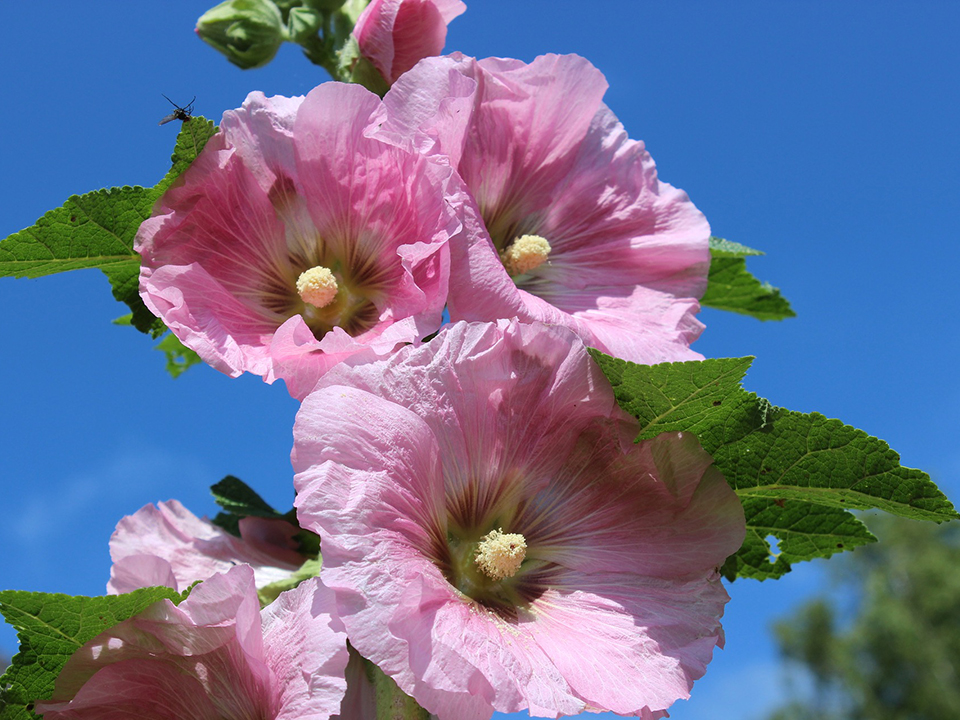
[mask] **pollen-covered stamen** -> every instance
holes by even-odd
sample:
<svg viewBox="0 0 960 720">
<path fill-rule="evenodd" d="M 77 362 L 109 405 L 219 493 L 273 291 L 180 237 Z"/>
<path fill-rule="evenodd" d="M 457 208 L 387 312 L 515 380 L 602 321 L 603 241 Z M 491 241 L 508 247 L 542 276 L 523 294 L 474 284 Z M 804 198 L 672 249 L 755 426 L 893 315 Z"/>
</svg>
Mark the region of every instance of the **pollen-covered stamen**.
<svg viewBox="0 0 960 720">
<path fill-rule="evenodd" d="M 475 561 L 481 570 L 492 579 L 498 581 L 516 574 L 525 558 L 527 545 L 524 536 L 518 533 L 504 533 L 501 528 L 492 531 L 483 537 L 478 544 Z"/>
<path fill-rule="evenodd" d="M 527 273 L 543 264 L 548 258 L 551 248 L 549 242 L 543 237 L 536 235 L 523 235 L 513 241 L 511 245 L 501 253 L 501 259 L 508 273 L 512 276 Z"/>
<path fill-rule="evenodd" d="M 322 266 L 317 266 L 302 272 L 296 283 L 297 291 L 304 302 L 319 308 L 323 308 L 332 302 L 336 296 L 339 288 L 335 276 L 329 268 Z"/>
</svg>

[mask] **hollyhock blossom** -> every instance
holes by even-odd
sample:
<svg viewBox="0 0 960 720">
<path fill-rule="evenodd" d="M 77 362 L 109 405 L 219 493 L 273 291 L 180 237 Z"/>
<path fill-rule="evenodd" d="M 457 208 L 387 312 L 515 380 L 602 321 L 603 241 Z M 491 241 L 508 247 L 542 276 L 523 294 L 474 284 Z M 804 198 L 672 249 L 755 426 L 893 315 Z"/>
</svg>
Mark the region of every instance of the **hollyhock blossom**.
<svg viewBox="0 0 960 720">
<path fill-rule="evenodd" d="M 578 339 L 567 329 L 512 321 L 450 325 L 426 346 L 405 348 L 375 363 L 343 363 L 326 375 L 302 405 L 294 428 L 298 520 L 320 534 L 325 557 L 320 579 L 337 594 L 337 608 L 353 646 L 440 720 L 483 719 L 496 710 L 554 717 L 590 710 L 657 718 L 701 676 L 723 636 L 719 620 L 727 597 L 716 568 L 741 545 L 746 530 L 739 500 L 692 435 L 676 432 L 634 445 L 638 422 L 618 408 L 611 388 Z"/>
<path fill-rule="evenodd" d="M 414 66 L 421 58 L 439 55 L 445 44 L 448 24 L 467 9 L 462 0 L 373 0 L 359 16 L 353 32 L 359 47 L 360 54 L 374 65 L 388 84 L 392 84 L 405 72 Z"/>
<path fill-rule="evenodd" d="M 325 720 L 338 712 L 345 689 L 344 671 L 347 663 L 346 637 L 333 612 L 333 594 L 314 578 L 285 593 L 261 612 L 252 569 L 241 565 L 200 584 L 178 606 L 167 600 L 153 604 L 140 614 L 117 625 L 88 642 L 69 659 L 57 679 L 52 699 L 37 703 L 36 712 L 48 720 L 183 720 Z"/>
<path fill-rule="evenodd" d="M 707 284 L 710 226 L 685 193 L 659 180 L 655 166 L 643 143 L 629 138 L 620 122 L 601 100 L 608 85 L 601 72 L 580 56 L 544 55 L 527 64 L 517 60 L 491 58 L 479 61 L 458 55 L 424 60 L 400 79 L 385 98 L 390 114 L 381 136 L 447 156 L 470 188 L 488 233 L 471 234 L 468 244 L 454 248 L 449 308 L 452 319 L 481 320 L 516 317 L 563 325 L 573 330 L 589 345 L 634 362 L 651 363 L 702 358 L 688 347 L 704 328 L 695 316 Z"/>
<path fill-rule="evenodd" d="M 154 215 L 140 226 L 135 245 L 143 260 L 140 279 L 143 301 L 188 346 L 214 367 L 234 377 L 247 370 L 269 381 L 283 377 L 294 397 L 302 397 L 329 367 L 363 348 L 387 354 L 399 343 L 414 342 L 439 328 L 447 292 L 449 255 L 447 241 L 461 230 L 458 198 L 465 193 L 452 171 L 413 153 L 367 136 L 385 117 L 380 99 L 360 86 L 326 82 L 302 98 L 269 97 L 252 92 L 239 110 L 225 112 L 220 130 L 181 178 L 159 201 Z"/>
<path fill-rule="evenodd" d="M 198 580 L 204 580 L 218 573 L 225 573 L 237 564 L 247 564 L 254 570 L 257 588 L 289 579 L 307 558 L 299 553 L 295 537 L 301 529 L 284 520 L 249 517 L 239 520 L 240 539 L 205 519 L 198 518 L 175 499 L 156 505 L 147 505 L 119 522 L 110 540 L 110 552 L 113 563 L 107 588 L 111 594 L 125 593 L 144 587 L 165 586 L 181 592 Z"/>
</svg>

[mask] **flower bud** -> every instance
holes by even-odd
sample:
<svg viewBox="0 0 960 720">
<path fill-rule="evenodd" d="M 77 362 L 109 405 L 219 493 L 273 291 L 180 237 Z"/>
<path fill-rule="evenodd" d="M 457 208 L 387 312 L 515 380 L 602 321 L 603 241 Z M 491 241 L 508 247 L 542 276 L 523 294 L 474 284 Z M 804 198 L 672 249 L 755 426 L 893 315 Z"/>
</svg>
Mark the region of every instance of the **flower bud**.
<svg viewBox="0 0 960 720">
<path fill-rule="evenodd" d="M 358 18 L 354 32 L 361 55 L 372 63 L 390 85 L 402 74 L 426 57 L 439 55 L 445 43 L 447 26 L 450 21 L 465 11 L 466 5 L 460 0 L 373 0 Z"/>
<path fill-rule="evenodd" d="M 244 69 L 260 67 L 268 63 L 274 56 L 286 37 L 282 16 L 276 5 L 268 0 L 228 0 L 205 12 L 197 22 L 196 32 L 203 40 L 226 56 L 229 61 Z"/>
<path fill-rule="evenodd" d="M 290 9 L 287 22 L 288 34 L 288 39 L 292 42 L 298 43 L 316 35 L 323 22 L 323 16 L 320 11 L 309 7 L 295 7 Z"/>
</svg>

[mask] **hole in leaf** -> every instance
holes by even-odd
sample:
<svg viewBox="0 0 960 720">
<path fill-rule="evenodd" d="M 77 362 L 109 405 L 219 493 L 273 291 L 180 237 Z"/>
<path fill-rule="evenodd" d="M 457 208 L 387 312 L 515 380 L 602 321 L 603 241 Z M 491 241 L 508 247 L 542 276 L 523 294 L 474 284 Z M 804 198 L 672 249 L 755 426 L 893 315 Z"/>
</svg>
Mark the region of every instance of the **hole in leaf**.
<svg viewBox="0 0 960 720">
<path fill-rule="evenodd" d="M 768 535 L 765 539 L 769 546 L 769 554 L 768 561 L 771 563 L 775 563 L 780 555 L 779 541 L 774 535 Z"/>
</svg>

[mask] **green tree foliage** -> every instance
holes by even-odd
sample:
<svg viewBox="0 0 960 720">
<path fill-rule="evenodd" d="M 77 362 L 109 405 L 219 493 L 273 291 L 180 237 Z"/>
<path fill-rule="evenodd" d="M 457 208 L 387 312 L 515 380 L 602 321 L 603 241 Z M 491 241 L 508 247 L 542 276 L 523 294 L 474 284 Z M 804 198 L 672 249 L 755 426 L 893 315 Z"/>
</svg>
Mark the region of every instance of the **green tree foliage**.
<svg viewBox="0 0 960 720">
<path fill-rule="evenodd" d="M 890 517 L 870 518 L 869 525 L 882 542 L 857 549 L 854 554 L 836 561 L 837 592 L 812 600 L 776 624 L 775 631 L 782 655 L 791 665 L 805 668 L 813 681 L 812 697 L 803 701 L 796 699 L 770 716 L 774 720 L 956 720 L 960 715 L 960 522 L 941 526 Z"/>
</svg>

